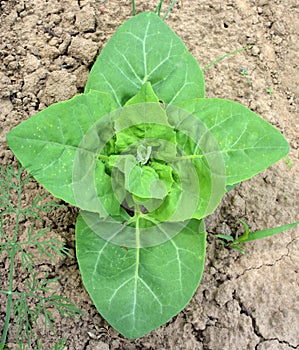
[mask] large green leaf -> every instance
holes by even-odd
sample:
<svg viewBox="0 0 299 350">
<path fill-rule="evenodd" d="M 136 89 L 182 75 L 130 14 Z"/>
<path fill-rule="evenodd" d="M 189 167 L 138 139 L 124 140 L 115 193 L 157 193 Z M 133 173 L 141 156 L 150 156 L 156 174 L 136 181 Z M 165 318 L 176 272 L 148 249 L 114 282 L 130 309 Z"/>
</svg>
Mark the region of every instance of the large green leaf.
<svg viewBox="0 0 299 350">
<path fill-rule="evenodd" d="M 112 244 L 99 237 L 84 221 L 80 214 L 76 226 L 76 253 L 84 285 L 98 310 L 105 319 L 118 331 L 128 338 L 138 338 L 165 323 L 185 307 L 198 287 L 203 272 L 205 253 L 205 242 L 206 236 L 202 221 L 193 220 L 177 235 L 172 239 L 161 245 L 148 248 L 128 248 Z M 138 243 L 139 235 L 138 228 L 136 231 L 136 240 Z"/>
<path fill-rule="evenodd" d="M 166 103 L 174 104 L 187 99 L 199 97 L 204 97 L 204 78 L 198 64 L 194 58 L 187 50 L 184 44 L 178 36 L 154 13 L 142 13 L 126 21 L 114 34 L 104 48 L 93 66 L 86 85 L 85 92 L 93 89 L 110 93 L 114 96 L 116 102 L 121 106 L 138 93 L 142 85 L 151 81 L 155 94 Z"/>
<path fill-rule="evenodd" d="M 94 159 L 97 155 L 97 144 L 93 144 L 99 136 L 87 138 L 89 131 L 101 117 L 105 116 L 117 107 L 109 94 L 92 91 L 87 94 L 79 95 L 67 101 L 54 104 L 25 121 L 10 131 L 7 136 L 8 144 L 23 166 L 49 191 L 55 196 L 75 205 L 87 210 L 95 209 L 88 206 L 88 197 L 82 207 L 83 200 L 78 200 L 74 191 L 75 156 L 81 155 L 80 171 L 88 171 L 90 163 L 94 163 Z M 99 164 L 94 171 L 95 182 L 101 196 L 106 199 L 112 191 L 109 176 L 105 175 L 103 167 Z M 83 183 L 79 196 L 83 196 L 87 189 Z M 84 161 L 86 161 L 86 169 L 84 169 Z M 110 204 L 109 208 L 114 212 Z"/>
<path fill-rule="evenodd" d="M 183 109 L 190 112 L 196 117 L 206 126 L 206 132 L 200 137 L 213 138 L 218 143 L 219 151 L 222 155 L 225 164 L 227 185 L 232 185 L 250 178 L 275 163 L 287 154 L 289 150 L 289 146 L 283 135 L 274 127 L 249 109 L 238 103 L 222 99 L 211 98 L 209 99 L 197 99 L 186 101 L 178 105 Z"/>
</svg>

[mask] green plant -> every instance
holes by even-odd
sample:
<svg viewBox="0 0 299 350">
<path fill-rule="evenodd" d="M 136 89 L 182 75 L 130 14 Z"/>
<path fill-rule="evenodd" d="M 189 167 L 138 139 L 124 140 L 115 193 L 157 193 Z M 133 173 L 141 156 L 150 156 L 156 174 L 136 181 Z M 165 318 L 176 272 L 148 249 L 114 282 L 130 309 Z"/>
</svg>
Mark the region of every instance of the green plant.
<svg viewBox="0 0 299 350">
<path fill-rule="evenodd" d="M 245 67 L 241 67 L 240 72 L 241 75 L 244 76 L 247 84 L 251 85 L 251 82 L 248 77 L 249 73 L 248 74 L 248 69 Z"/>
<path fill-rule="evenodd" d="M 67 339 L 63 338 L 61 339 L 59 339 L 56 343 L 53 348 L 53 350 L 65 350 L 66 348 L 66 343 Z M 37 350 L 41 350 L 42 349 L 40 344 L 38 344 Z"/>
<path fill-rule="evenodd" d="M 207 70 L 214 65 L 220 61 L 228 57 L 236 54 L 237 53 L 250 49 L 253 46 L 249 45 L 248 46 L 241 48 L 225 54 L 221 56 L 215 60 L 213 61 L 203 68 L 203 71 L 205 71 Z M 240 72 L 243 76 L 244 74 L 244 69 L 247 74 L 244 75 L 246 75 L 248 74 L 247 69 L 244 67 L 242 67 Z"/>
<path fill-rule="evenodd" d="M 276 234 L 281 233 L 298 225 L 299 221 L 291 224 L 284 225 L 277 227 L 263 230 L 259 230 L 254 232 L 251 232 L 249 227 L 247 223 L 242 220 L 238 220 L 243 224 L 245 230 L 244 234 L 240 236 L 238 230 L 236 233 L 234 238 L 232 235 L 219 234 L 215 235 L 217 237 L 221 239 L 221 244 L 226 247 L 230 247 L 244 254 L 245 254 L 244 247 L 244 243 L 264 238 L 269 237 Z"/>
<path fill-rule="evenodd" d="M 287 157 L 286 155 L 285 160 L 289 168 L 292 168 L 293 165 L 292 162 L 288 156 Z"/>
<path fill-rule="evenodd" d="M 35 260 L 39 256 L 54 262 L 55 256 L 70 256 L 62 241 L 55 238 L 47 238 L 49 230 L 45 228 L 37 228 L 33 221 L 40 220 L 41 213 L 50 211 L 59 206 L 54 203 L 44 202 L 45 197 L 37 197 L 30 203 L 25 203 L 24 198 L 26 187 L 31 180 L 30 176 L 23 175 L 23 169 L 19 166 L 16 171 L 12 166 L 0 167 L 0 253 L 3 259 L 9 259 L 9 272 L 7 285 L 1 289 L 0 293 L 7 297 L 6 315 L 0 345 L 0 349 L 4 349 L 11 320 L 11 313 L 14 313 L 14 324 L 16 328 L 16 335 L 20 348 L 25 341 L 30 348 L 34 328 L 40 316 L 43 315 L 44 325 L 54 331 L 53 325 L 54 317 L 51 310 L 56 309 L 61 316 L 74 316 L 82 313 L 68 299 L 55 293 L 52 287 L 56 282 L 58 278 L 52 278 L 46 273 L 41 277 L 37 276 Z M 17 275 L 24 275 L 24 281 L 21 288 L 16 289 L 13 278 Z M 23 224 L 24 220 L 31 222 L 31 226 L 23 233 L 26 229 Z M 22 261 L 19 269 L 16 259 Z M 15 227 L 12 233 L 11 228 L 12 222 Z"/>
<path fill-rule="evenodd" d="M 267 92 L 270 96 L 271 95 L 275 92 L 274 91 L 270 86 L 267 88 Z"/>
<path fill-rule="evenodd" d="M 204 98 L 205 90 L 203 73 L 196 61 L 176 34 L 155 13 L 142 13 L 125 22 L 116 32 L 102 51 L 91 70 L 84 93 L 64 102 L 57 103 L 40 112 L 15 128 L 7 135 L 7 142 L 22 164 L 49 192 L 82 209 L 76 223 L 76 253 L 84 284 L 99 312 L 116 329 L 128 338 L 137 338 L 166 322 L 184 308 L 198 287 L 204 267 L 206 235 L 203 218 L 213 212 L 228 189 L 262 171 L 286 155 L 289 149 L 288 143 L 279 131 L 244 106 L 228 100 L 213 98 Z"/>
</svg>

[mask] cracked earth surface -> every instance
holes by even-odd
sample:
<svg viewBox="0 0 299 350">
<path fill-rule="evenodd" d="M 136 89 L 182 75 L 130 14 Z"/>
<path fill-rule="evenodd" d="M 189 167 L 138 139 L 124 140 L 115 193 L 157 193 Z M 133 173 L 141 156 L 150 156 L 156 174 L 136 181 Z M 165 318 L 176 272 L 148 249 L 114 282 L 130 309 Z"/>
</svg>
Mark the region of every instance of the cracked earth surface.
<svg viewBox="0 0 299 350">
<path fill-rule="evenodd" d="M 298 180 L 298 76 L 296 54 L 298 50 L 298 3 L 294 0 L 241 0 L 207 1 L 183 0 L 174 8 L 167 21 L 171 28 L 180 36 L 202 67 L 224 54 L 248 45 L 252 48 L 225 59 L 207 70 L 205 74 L 208 97 L 228 98 L 246 105 L 278 128 L 289 141 L 291 148 L 289 158 L 293 164 L 291 168 L 283 160 L 230 192 L 214 215 L 207 219 L 208 247 L 205 271 L 201 285 L 187 307 L 166 325 L 135 341 L 126 340 L 110 327 L 98 314 L 83 287 L 76 262 L 67 258 L 55 265 L 40 263 L 40 272 L 47 271 L 61 279 L 57 287 L 57 293 L 68 297 L 86 313 L 78 319 L 55 319 L 56 336 L 38 325 L 35 340 L 40 339 L 43 349 L 51 349 L 58 338 L 67 337 L 66 349 L 75 350 L 141 349 L 232 350 L 287 350 L 299 348 L 298 230 L 293 229 L 278 236 L 248 244 L 245 256 L 222 247 L 214 233 L 233 233 L 240 228 L 239 217 L 247 222 L 253 230 L 282 225 L 298 220 L 299 185 Z M 130 16 L 130 1 L 115 1 L 84 0 L 78 1 L 10 0 L 0 2 L 0 165 L 6 165 L 15 159 L 5 143 L 5 135 L 14 126 L 54 102 L 68 99 L 83 90 L 89 70 L 97 55 L 119 25 Z M 61 236 L 74 254 L 74 225 L 77 211 L 73 208 L 65 207 L 44 218 L 46 225 L 53 227 L 51 234 Z M 153 9 L 156 1 L 136 1 L 138 11 Z M 10 328 L 8 349 L 17 349 L 14 329 Z M 28 198 L 44 193 L 38 184 L 32 184 Z M 4 283 L 8 265 L 7 260 L 1 262 L 0 284 Z M 0 301 L 0 328 L 4 322 L 5 303 Z M 248 73 L 245 78 L 240 72 L 245 69 Z M 21 284 L 22 276 L 18 276 L 16 282 Z"/>
</svg>

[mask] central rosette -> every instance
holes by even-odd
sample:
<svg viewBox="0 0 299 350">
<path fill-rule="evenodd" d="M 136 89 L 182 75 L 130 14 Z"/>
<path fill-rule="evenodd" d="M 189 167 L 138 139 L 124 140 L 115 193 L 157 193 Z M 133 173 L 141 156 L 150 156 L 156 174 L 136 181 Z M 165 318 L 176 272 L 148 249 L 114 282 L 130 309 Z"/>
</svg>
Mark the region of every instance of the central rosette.
<svg viewBox="0 0 299 350">
<path fill-rule="evenodd" d="M 76 200 L 86 208 L 85 201 L 94 210 L 84 214 L 84 219 L 101 237 L 118 244 L 129 246 L 136 244 L 136 228 L 138 228 L 139 243 L 142 247 L 160 244 L 170 239 L 182 230 L 192 218 L 201 219 L 217 207 L 225 191 L 224 167 L 221 154 L 216 143 L 203 123 L 189 113 L 175 106 L 168 106 L 159 101 L 150 84 L 146 82 L 137 95 L 127 102 L 124 107 L 101 118 L 89 131 L 82 142 L 81 148 L 88 148 L 97 153 L 97 159 L 91 158 L 90 162 L 78 154 L 74 174 L 75 191 L 78 187 Z M 84 195 L 81 187 L 85 188 Z"/>
</svg>

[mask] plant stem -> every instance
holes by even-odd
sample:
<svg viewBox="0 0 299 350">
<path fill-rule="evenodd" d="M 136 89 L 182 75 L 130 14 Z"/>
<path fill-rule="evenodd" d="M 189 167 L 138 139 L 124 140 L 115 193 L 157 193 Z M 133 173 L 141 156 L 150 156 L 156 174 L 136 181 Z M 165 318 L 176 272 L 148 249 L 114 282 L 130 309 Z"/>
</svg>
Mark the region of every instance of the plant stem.
<svg viewBox="0 0 299 350">
<path fill-rule="evenodd" d="M 18 175 L 16 176 L 17 180 L 17 191 L 18 198 L 16 214 L 16 222 L 13 239 L 10 243 L 11 247 L 11 251 L 9 255 L 11 260 L 10 259 L 9 278 L 9 282 L 7 294 L 8 294 L 5 321 L 0 345 L 0 349 L 4 348 L 6 343 L 11 314 L 11 310 L 13 301 L 13 286 L 14 268 L 15 256 L 18 250 L 17 242 L 18 236 L 19 226 L 19 222 L 21 211 L 21 203 L 22 191 L 21 176 L 22 172 L 21 167 L 18 167 Z"/>
<path fill-rule="evenodd" d="M 11 293 L 5 290 L 0 290 L 0 294 L 6 294 L 19 295 L 22 293 L 19 292 L 13 292 Z"/>
<path fill-rule="evenodd" d="M 162 19 L 165 20 L 167 17 L 169 13 L 173 7 L 177 0 L 172 0 L 172 1 L 165 14 Z"/>
<path fill-rule="evenodd" d="M 134 17 L 136 15 L 136 11 L 135 0 L 132 0 L 132 11 Z"/>
<path fill-rule="evenodd" d="M 230 56 L 243 51 L 248 49 L 252 47 L 252 45 L 248 45 L 248 46 L 242 48 L 225 54 L 221 56 L 203 68 L 203 71 L 205 71 L 215 64 L 229 56 Z"/>
<path fill-rule="evenodd" d="M 160 14 L 162 6 L 163 0 L 160 0 L 160 1 L 155 10 L 155 11 L 160 18 Z"/>
<path fill-rule="evenodd" d="M 11 309 L 12 303 L 12 297 L 13 273 L 14 262 L 15 252 L 15 248 L 12 248 L 11 255 L 10 267 L 9 282 L 8 290 L 7 295 L 8 293 L 7 302 L 6 315 L 3 332 L 2 334 L 2 338 L 0 346 L 0 349 L 3 349 L 6 343 L 6 342 L 8 331 L 10 320 Z"/>
</svg>

